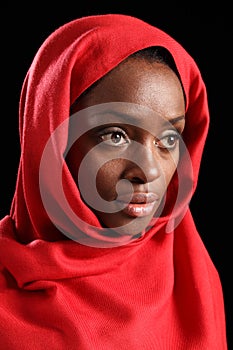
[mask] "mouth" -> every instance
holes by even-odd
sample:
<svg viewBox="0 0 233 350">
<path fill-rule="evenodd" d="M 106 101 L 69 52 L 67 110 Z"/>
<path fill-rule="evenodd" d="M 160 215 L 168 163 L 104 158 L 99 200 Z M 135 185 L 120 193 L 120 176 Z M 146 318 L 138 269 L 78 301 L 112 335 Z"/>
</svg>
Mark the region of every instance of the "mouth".
<svg viewBox="0 0 233 350">
<path fill-rule="evenodd" d="M 123 212 L 129 216 L 134 217 L 144 217 L 150 215 L 153 211 L 155 206 L 159 201 L 159 197 L 157 194 L 153 193 L 134 193 L 130 201 L 124 200 L 124 196 L 120 196 L 116 199 L 120 202 L 126 204 L 125 208 L 121 211 Z"/>
</svg>

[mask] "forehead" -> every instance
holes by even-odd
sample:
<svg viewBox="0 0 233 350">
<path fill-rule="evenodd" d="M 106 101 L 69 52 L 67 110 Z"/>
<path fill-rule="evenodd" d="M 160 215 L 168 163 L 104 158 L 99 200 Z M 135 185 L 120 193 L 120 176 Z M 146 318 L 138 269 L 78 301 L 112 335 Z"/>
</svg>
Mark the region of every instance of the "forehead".
<svg viewBox="0 0 233 350">
<path fill-rule="evenodd" d="M 104 103 L 117 102 L 125 102 L 143 106 L 166 118 L 171 118 L 184 113 L 184 97 L 181 84 L 177 76 L 169 67 L 164 64 L 155 62 L 152 63 L 142 59 L 129 58 L 114 69 L 105 76 L 86 94 L 80 100 L 78 104 L 78 109 L 82 109 L 87 107 Z"/>
</svg>

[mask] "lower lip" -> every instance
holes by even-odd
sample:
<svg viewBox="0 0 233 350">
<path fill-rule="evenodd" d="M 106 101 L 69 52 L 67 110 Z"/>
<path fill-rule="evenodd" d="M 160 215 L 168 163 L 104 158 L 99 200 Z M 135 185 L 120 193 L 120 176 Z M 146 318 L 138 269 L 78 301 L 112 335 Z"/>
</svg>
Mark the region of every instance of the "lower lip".
<svg viewBox="0 0 233 350">
<path fill-rule="evenodd" d="M 153 203 L 139 204 L 133 203 L 129 203 L 122 211 L 128 215 L 132 217 L 144 217 L 149 215 L 153 212 L 154 208 L 156 202 L 151 202 Z"/>
</svg>

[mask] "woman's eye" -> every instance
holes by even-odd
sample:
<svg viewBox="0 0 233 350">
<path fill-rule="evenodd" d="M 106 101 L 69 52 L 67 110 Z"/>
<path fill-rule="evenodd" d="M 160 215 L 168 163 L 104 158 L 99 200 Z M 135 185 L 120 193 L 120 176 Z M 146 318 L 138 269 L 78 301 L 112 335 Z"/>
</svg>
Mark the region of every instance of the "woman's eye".
<svg viewBox="0 0 233 350">
<path fill-rule="evenodd" d="M 102 135 L 100 135 L 101 140 L 106 144 L 108 144 L 112 146 L 117 146 L 126 144 L 129 142 L 126 137 L 126 136 L 123 132 L 119 131 L 110 131 L 112 132 L 108 132 Z"/>
<path fill-rule="evenodd" d="M 173 133 L 168 135 L 167 135 L 156 141 L 155 144 L 158 147 L 164 149 L 173 150 L 177 145 L 180 139 L 180 134 L 178 133 Z"/>
</svg>

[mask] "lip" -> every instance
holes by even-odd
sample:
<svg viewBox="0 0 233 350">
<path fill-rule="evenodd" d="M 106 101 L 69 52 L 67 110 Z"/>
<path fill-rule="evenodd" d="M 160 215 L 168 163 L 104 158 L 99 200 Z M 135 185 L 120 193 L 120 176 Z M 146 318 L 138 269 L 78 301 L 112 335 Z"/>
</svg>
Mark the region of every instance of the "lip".
<svg viewBox="0 0 233 350">
<path fill-rule="evenodd" d="M 159 196 L 156 194 L 151 192 L 149 193 L 134 193 L 129 203 L 126 199 L 127 198 L 128 200 L 129 196 L 123 195 L 120 196 L 116 199 L 120 202 L 127 204 L 125 208 L 121 211 L 128 215 L 132 217 L 144 217 L 150 215 L 153 211 L 155 205 L 159 200 Z"/>
</svg>

